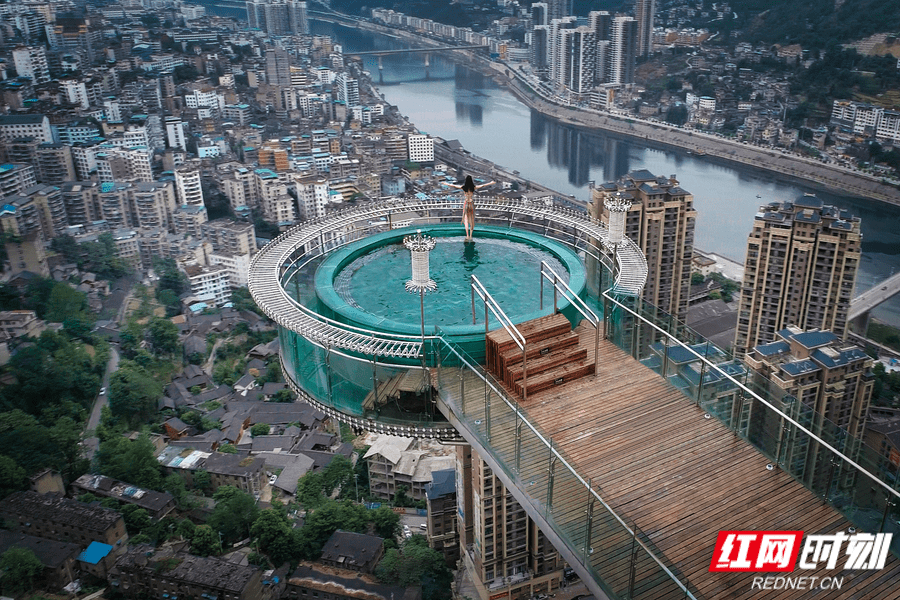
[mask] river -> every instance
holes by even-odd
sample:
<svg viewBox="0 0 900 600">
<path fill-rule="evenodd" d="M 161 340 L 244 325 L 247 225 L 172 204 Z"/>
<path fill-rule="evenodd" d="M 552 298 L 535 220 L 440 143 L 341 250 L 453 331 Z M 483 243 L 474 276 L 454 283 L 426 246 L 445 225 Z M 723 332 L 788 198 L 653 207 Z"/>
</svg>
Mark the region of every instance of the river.
<svg viewBox="0 0 900 600">
<path fill-rule="evenodd" d="M 857 278 L 857 293 L 900 271 L 900 207 L 820 190 L 758 170 L 720 163 L 709 157 L 697 157 L 683 152 L 646 147 L 639 142 L 562 124 L 528 108 L 489 78 L 438 55 L 432 55 L 426 72 L 423 54 L 384 56 L 381 78 L 375 57 L 365 57 L 366 65 L 386 99 L 422 131 L 448 140 L 457 138 L 467 150 L 548 187 L 585 201 L 590 198 L 589 183 L 612 181 L 633 170 L 645 169 L 657 175 L 675 175 L 682 187 L 692 193 L 698 215 L 695 232 L 695 247 L 743 262 L 747 238 L 761 203 L 789 201 L 805 193 L 814 193 L 825 202 L 846 209 L 862 219 L 863 255 Z M 312 33 L 332 35 L 348 52 L 407 47 L 389 37 L 311 20 Z M 877 319 L 900 328 L 900 294 L 872 312 Z"/>
</svg>

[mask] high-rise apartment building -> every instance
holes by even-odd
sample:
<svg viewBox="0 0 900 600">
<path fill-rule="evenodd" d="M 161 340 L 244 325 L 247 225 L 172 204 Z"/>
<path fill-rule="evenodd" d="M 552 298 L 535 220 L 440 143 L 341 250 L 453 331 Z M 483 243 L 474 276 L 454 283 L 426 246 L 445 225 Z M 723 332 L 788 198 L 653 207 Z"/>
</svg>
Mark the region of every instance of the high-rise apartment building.
<svg viewBox="0 0 900 600">
<path fill-rule="evenodd" d="M 554 547 L 486 463 L 468 446 L 464 445 L 457 448 L 457 496 L 460 549 L 481 600 L 493 598 L 526 598 L 554 592 L 559 588 L 563 579 L 563 563 Z"/>
<path fill-rule="evenodd" d="M 23 46 L 13 50 L 13 57 L 17 73 L 21 76 L 27 77 L 31 80 L 33 84 L 40 84 L 50 81 L 49 68 L 44 47 L 42 46 Z"/>
<path fill-rule="evenodd" d="M 561 19 L 573 15 L 573 0 L 547 0 L 547 21 L 548 23 L 555 19 Z"/>
<path fill-rule="evenodd" d="M 638 29 L 637 33 L 638 37 L 637 52 L 638 57 L 646 56 L 651 51 L 652 37 L 656 5 L 656 0 L 635 0 L 635 6 L 634 11 Z"/>
<path fill-rule="evenodd" d="M 410 134 L 407 139 L 408 143 L 408 157 L 411 162 L 420 163 L 434 163 L 434 139 L 424 134 Z"/>
<path fill-rule="evenodd" d="M 625 235 L 636 243 L 645 254 L 648 265 L 648 276 L 643 295 L 644 300 L 684 321 L 688 306 L 696 214 L 691 193 L 681 188 L 675 178 L 658 177 L 645 170 L 637 170 L 626 175 L 616 182 L 601 184 L 593 189 L 591 214 L 608 224 L 609 212 L 603 204 L 608 197 L 620 195 L 632 202 L 626 218 Z"/>
<path fill-rule="evenodd" d="M 199 170 L 195 168 L 186 166 L 175 169 L 175 180 L 178 204 L 182 206 L 205 206 L 201 183 L 201 179 Z"/>
<path fill-rule="evenodd" d="M 610 33 L 610 39 L 607 76 L 605 82 L 613 84 L 629 84 L 634 82 L 634 73 L 636 56 L 638 25 L 634 17 L 618 16 L 613 18 Z"/>
<path fill-rule="evenodd" d="M 578 94 L 586 94 L 592 90 L 595 84 L 595 75 L 598 45 L 595 33 L 588 26 L 581 26 L 574 29 L 564 29 L 560 31 L 559 43 L 561 47 L 562 64 L 559 70 L 559 84 Z"/>
<path fill-rule="evenodd" d="M 750 349 L 744 358 L 745 363 L 758 376 L 757 385 L 769 387 L 770 397 L 781 399 L 781 409 L 792 416 L 798 413 L 787 404 L 797 401 L 816 412 L 819 420 L 811 425 L 815 432 L 825 422 L 833 423 L 858 440 L 862 437 L 875 380 L 871 373 L 873 361 L 859 346 L 843 342 L 833 332 L 816 330 L 806 331 L 794 326 L 790 326 L 776 333 L 776 340 Z M 762 407 L 754 407 L 758 414 L 755 419 L 751 414 L 751 428 L 767 420 L 760 416 L 772 412 Z M 776 435 L 781 424 L 779 419 Z"/>
<path fill-rule="evenodd" d="M 756 216 L 749 236 L 734 347 L 736 356 L 742 356 L 755 346 L 775 341 L 777 332 L 790 325 L 805 329 L 829 330 L 842 339 L 847 331 L 847 317 L 861 253 L 860 220 L 846 212 L 825 204 L 813 195 L 804 195 L 792 202 L 764 206 Z"/>
<path fill-rule="evenodd" d="M 76 179 L 76 172 L 71 147 L 60 144 L 48 143 L 43 143 L 37 146 L 35 154 L 35 164 L 38 180 L 45 184 L 52 185 L 59 185 L 67 181 L 72 181 Z"/>
<path fill-rule="evenodd" d="M 290 57 L 288 53 L 284 48 L 278 47 L 266 48 L 266 75 L 267 83 L 274 86 L 291 86 L 290 71 Z"/>
<path fill-rule="evenodd" d="M 565 64 L 564 46 L 561 42 L 561 31 L 567 29 L 575 29 L 577 26 L 577 18 L 573 16 L 570 16 L 558 19 L 555 19 L 550 22 L 550 26 L 548 40 L 548 53 L 547 62 L 549 69 L 550 79 L 554 82 L 561 82 L 563 78 L 561 74 Z"/>
<path fill-rule="evenodd" d="M 250 29 L 259 29 L 271 35 L 308 34 L 307 2 L 295 0 L 251 0 L 246 2 L 246 6 L 248 17 L 248 22 Z"/>
<path fill-rule="evenodd" d="M 531 15 L 533 26 L 545 26 L 549 24 L 548 14 L 549 16 L 549 7 L 547 3 L 543 2 L 536 2 L 531 5 Z"/>
<path fill-rule="evenodd" d="M 165 122 L 166 131 L 168 144 L 170 148 L 176 149 L 186 150 L 186 140 L 184 130 L 184 123 L 177 117 L 166 117 Z"/>
</svg>

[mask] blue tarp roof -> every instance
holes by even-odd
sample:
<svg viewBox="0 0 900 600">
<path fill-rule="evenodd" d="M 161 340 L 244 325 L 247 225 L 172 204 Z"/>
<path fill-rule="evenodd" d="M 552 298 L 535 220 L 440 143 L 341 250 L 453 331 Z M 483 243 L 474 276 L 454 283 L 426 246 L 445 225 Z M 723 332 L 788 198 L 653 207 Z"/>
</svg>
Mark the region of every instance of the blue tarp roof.
<svg viewBox="0 0 900 600">
<path fill-rule="evenodd" d="M 113 547 L 110 545 L 95 541 L 92 541 L 90 545 L 79 555 L 78 560 L 91 564 L 97 564 L 112 551 Z"/>
</svg>

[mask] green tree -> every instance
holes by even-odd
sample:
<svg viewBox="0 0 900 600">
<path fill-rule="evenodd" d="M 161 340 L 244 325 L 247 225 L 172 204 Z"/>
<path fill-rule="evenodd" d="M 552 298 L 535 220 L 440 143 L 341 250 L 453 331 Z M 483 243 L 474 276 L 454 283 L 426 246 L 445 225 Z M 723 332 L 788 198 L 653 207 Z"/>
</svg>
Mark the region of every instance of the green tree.
<svg viewBox="0 0 900 600">
<path fill-rule="evenodd" d="M 379 537 L 387 539 L 392 538 L 396 535 L 399 527 L 400 519 L 399 515 L 390 508 L 385 505 L 371 511 L 375 533 Z"/>
<path fill-rule="evenodd" d="M 251 527 L 251 535 L 258 540 L 259 548 L 268 555 L 274 565 L 280 565 L 292 558 L 295 553 L 295 540 L 289 519 L 277 509 L 271 508 L 262 511 L 257 519 Z"/>
<path fill-rule="evenodd" d="M 154 455 L 154 446 L 145 433 L 133 441 L 120 436 L 113 436 L 100 444 L 96 456 L 100 472 L 105 475 L 139 486 L 158 490 L 162 488 L 162 479 L 160 466 Z"/>
<path fill-rule="evenodd" d="M 145 369 L 132 361 L 122 359 L 117 370 L 110 379 L 109 400 L 109 405 L 113 415 L 124 420 L 131 425 L 136 426 L 144 422 L 157 411 L 157 402 L 164 392 L 161 382 Z"/>
<path fill-rule="evenodd" d="M 129 534 L 134 535 L 143 531 L 151 526 L 152 522 L 147 510 L 132 504 L 127 504 L 119 510 L 122 514 Z"/>
<path fill-rule="evenodd" d="M 290 403 L 295 401 L 294 393 L 289 388 L 285 388 L 278 391 L 271 399 L 272 402 L 281 403 Z"/>
<path fill-rule="evenodd" d="M 0 455 L 0 498 L 4 498 L 13 492 L 27 489 L 28 485 L 28 477 L 24 470 L 11 458 L 4 455 Z"/>
<path fill-rule="evenodd" d="M 258 436 L 268 435 L 270 431 L 270 426 L 265 423 L 255 423 L 251 428 L 251 436 L 255 437 Z"/>
<path fill-rule="evenodd" d="M 408 487 L 401 485 L 396 488 L 393 500 L 394 505 L 400 507 L 408 507 L 414 505 L 414 500 L 407 495 Z"/>
<path fill-rule="evenodd" d="M 179 347 L 179 331 L 177 326 L 168 319 L 160 318 L 156 317 L 150 321 L 147 331 L 147 337 L 155 353 L 160 354 L 173 354 Z"/>
<path fill-rule="evenodd" d="M 321 554 L 324 545 L 335 531 L 339 529 L 352 532 L 363 533 L 368 529 L 369 518 L 368 511 L 362 506 L 349 501 L 340 502 L 327 499 L 321 507 L 307 512 L 306 520 L 297 537 L 297 549 L 299 556 L 308 560 L 317 560 Z"/>
<path fill-rule="evenodd" d="M 184 519 L 179 522 L 176 528 L 176 534 L 180 536 L 186 540 L 192 540 L 194 533 L 196 529 L 196 525 L 188 519 Z"/>
<path fill-rule="evenodd" d="M 43 564 L 30 549 L 13 547 L 4 552 L 0 558 L 0 571 L 2 571 L 2 585 L 4 592 L 16 595 L 31 589 L 35 580 L 43 571 Z"/>
<path fill-rule="evenodd" d="M 218 532 L 214 530 L 212 526 L 208 525 L 200 525 L 195 528 L 192 535 L 191 544 L 191 553 L 203 556 L 218 555 L 221 551 L 221 546 Z"/>
<path fill-rule="evenodd" d="M 219 446 L 218 451 L 225 454 L 237 454 L 237 448 L 232 444 L 225 443 Z"/>
<path fill-rule="evenodd" d="M 211 478 L 207 470 L 199 469 L 194 472 L 192 479 L 194 487 L 202 493 L 207 493 L 211 486 Z"/>
<path fill-rule="evenodd" d="M 213 495 L 216 505 L 208 521 L 209 525 L 215 530 L 222 533 L 226 541 L 235 542 L 249 535 L 251 526 L 258 516 L 259 510 L 253 497 L 245 492 L 233 486 L 220 486 Z"/>
<path fill-rule="evenodd" d="M 390 549 L 376 568 L 375 574 L 383 583 L 405 587 L 422 585 L 423 600 L 443 600 L 451 597 L 452 574 L 440 553 L 428 547 L 424 536 L 415 535 L 406 542 L 401 550 Z"/>
</svg>

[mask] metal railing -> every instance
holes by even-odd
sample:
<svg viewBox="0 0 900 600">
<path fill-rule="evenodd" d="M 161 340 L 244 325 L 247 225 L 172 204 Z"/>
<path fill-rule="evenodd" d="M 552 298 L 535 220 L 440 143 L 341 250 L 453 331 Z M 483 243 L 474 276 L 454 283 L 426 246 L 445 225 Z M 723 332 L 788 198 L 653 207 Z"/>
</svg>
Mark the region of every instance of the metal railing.
<svg viewBox="0 0 900 600">
<path fill-rule="evenodd" d="M 704 351 L 700 352 L 674 334 L 621 301 L 607 290 L 602 297 L 612 306 L 604 312 L 607 333 L 614 326 L 611 322 L 612 307 L 625 312 L 634 320 L 630 343 L 622 339 L 620 347 L 640 360 L 637 338 L 641 335 L 637 328 L 646 326 L 652 334 L 660 335 L 665 342 L 663 361 L 659 373 L 669 382 L 666 362 L 671 348 L 678 347 L 693 357 L 690 361 L 701 364 L 696 401 L 700 405 L 704 382 L 714 377 L 718 381 L 727 381 L 738 397 L 735 405 L 723 411 L 708 408 L 708 413 L 715 416 L 765 455 L 770 457 L 800 483 L 821 497 L 852 522 L 870 531 L 878 520 L 850 510 L 859 499 L 854 497 L 848 502 L 846 496 L 828 497 L 839 480 L 854 480 L 855 471 L 884 495 L 884 506 L 875 506 L 881 509 L 879 529 L 883 532 L 891 509 L 900 506 L 900 492 L 893 486 L 863 466 L 859 457 L 867 449 L 861 440 L 850 440 L 846 431 L 832 424 L 826 426 L 824 416 L 807 409 L 800 418 L 802 402 L 788 395 L 796 415 L 789 414 L 777 406 L 771 400 L 747 385 L 727 369 L 711 360 L 710 343 L 706 342 Z M 742 418 L 744 409 L 754 402 L 766 408 L 780 422 L 778 440 L 768 440 L 761 437 L 753 438 Z M 824 449 L 831 455 L 827 460 L 818 458 L 818 453 Z M 900 546 L 895 542 L 891 547 L 895 553 L 900 553 Z M 825 431 L 832 431 L 833 441 L 823 435 Z M 840 472 L 845 464 L 852 468 L 849 472 Z M 850 456 L 844 451 L 848 447 L 857 456 Z M 676 386 L 686 397 L 691 398 L 682 387 Z M 817 491 L 815 486 L 822 486 L 824 491 Z M 853 483 L 844 486 L 855 488 Z"/>
<path fill-rule="evenodd" d="M 473 273 L 471 277 L 472 305 L 472 314 L 473 324 L 477 324 L 475 305 L 475 298 L 477 294 L 484 304 L 485 332 L 486 339 L 489 332 L 489 311 L 494 314 L 500 324 L 522 352 L 523 366 L 523 398 L 527 400 L 527 341 L 512 321 L 505 313 L 477 277 Z"/>
<path fill-rule="evenodd" d="M 565 545 L 568 562 L 577 568 L 590 587 L 593 582 L 607 595 L 615 597 L 639 598 L 641 588 L 656 598 L 698 599 L 703 598 L 636 526 L 619 516 L 604 499 L 592 481 L 587 481 L 578 474 L 562 451 L 531 421 L 515 399 L 508 396 L 502 384 L 461 349 L 440 337 L 439 342 L 442 358 L 437 380 L 440 398 L 468 431 L 467 440 L 483 440 L 482 449 L 502 471 L 496 475 L 511 479 L 505 482 L 529 516 L 554 532 L 557 541 Z M 467 399 L 473 382 L 464 386 L 465 374 L 475 378 L 473 383 L 484 387 L 484 404 Z M 500 449 L 509 447 L 498 442 L 501 432 L 514 432 L 513 449 L 505 453 Z M 619 536 L 623 541 L 618 548 L 605 549 L 606 542 Z M 572 484 L 584 491 L 583 501 L 574 499 Z M 539 460 L 522 460 L 539 456 Z M 623 580 L 621 569 L 628 574 Z M 501 402 L 490 402 L 495 397 Z"/>
<path fill-rule="evenodd" d="M 558 309 L 558 292 L 595 328 L 595 344 L 594 348 L 595 366 L 595 376 L 599 371 L 599 347 L 601 319 L 569 286 L 545 261 L 541 261 L 540 268 L 540 309 L 543 310 L 543 282 L 545 278 L 553 284 L 554 296 L 554 314 Z"/>
</svg>

